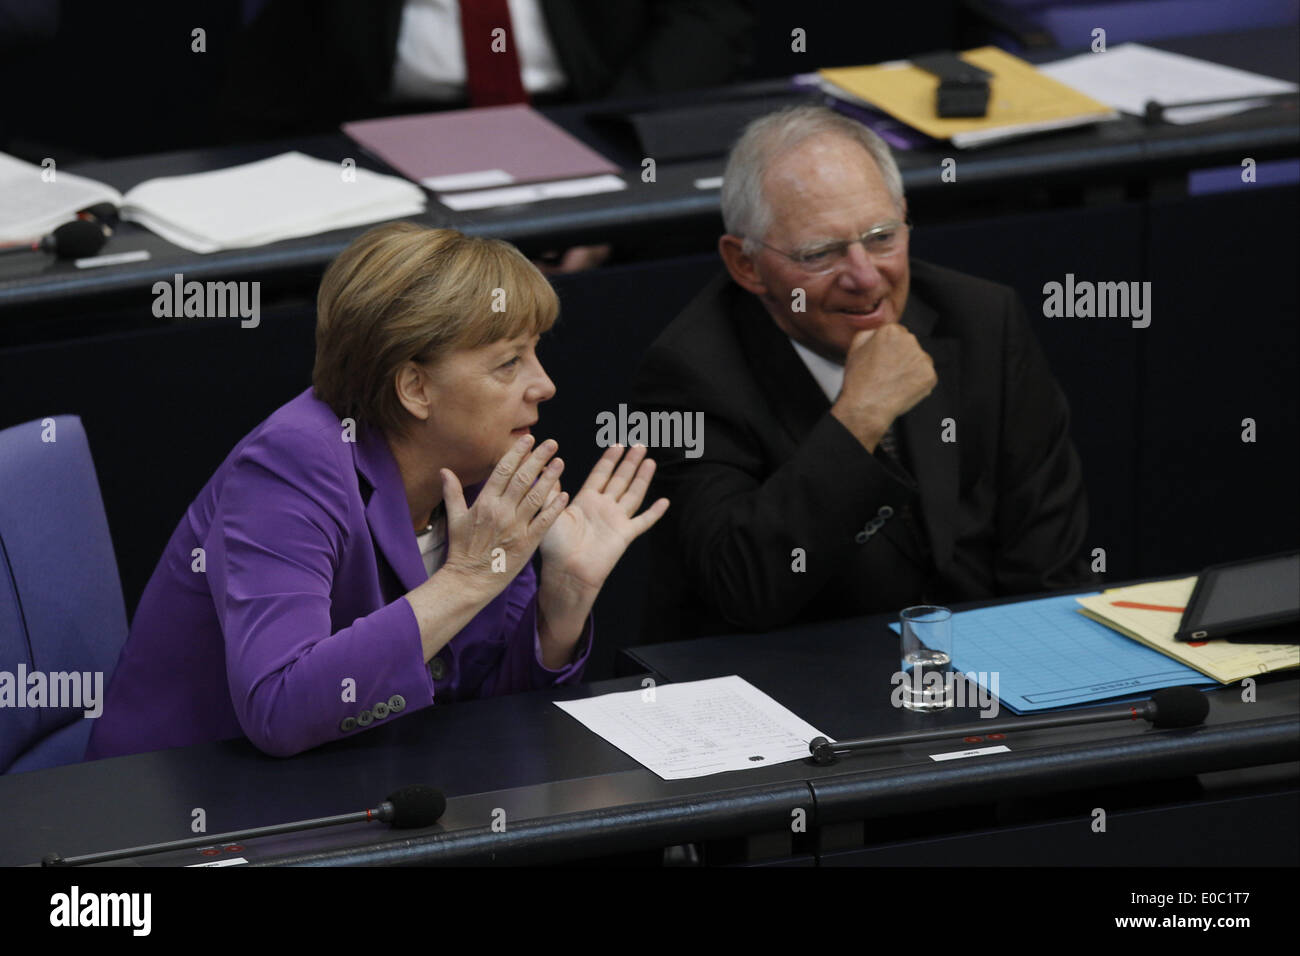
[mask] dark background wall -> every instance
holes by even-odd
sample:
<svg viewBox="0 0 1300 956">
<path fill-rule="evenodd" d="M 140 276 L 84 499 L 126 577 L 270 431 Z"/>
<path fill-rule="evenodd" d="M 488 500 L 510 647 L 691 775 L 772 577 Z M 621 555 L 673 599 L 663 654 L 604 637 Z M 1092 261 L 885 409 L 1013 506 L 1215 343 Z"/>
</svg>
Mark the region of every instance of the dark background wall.
<svg viewBox="0 0 1300 956">
<path fill-rule="evenodd" d="M 0 85 L 17 95 L 0 96 L 0 148 L 36 162 L 56 149 L 62 164 L 89 157 L 115 157 L 212 145 L 219 101 L 252 14 L 274 0 L 133 0 L 127 5 L 99 0 L 26 0 L 47 7 L 46 15 L 11 22 L 0 16 Z M 793 5 L 785 0 L 753 0 L 753 56 L 744 78 L 778 77 L 830 66 L 876 62 L 956 45 L 961 11 L 958 0 L 931 0 L 888 6 L 848 0 Z M 191 31 L 198 26 L 206 30 L 206 50 L 199 54 L 191 50 Z M 806 32 L 806 53 L 791 50 L 791 30 L 797 26 Z"/>
</svg>

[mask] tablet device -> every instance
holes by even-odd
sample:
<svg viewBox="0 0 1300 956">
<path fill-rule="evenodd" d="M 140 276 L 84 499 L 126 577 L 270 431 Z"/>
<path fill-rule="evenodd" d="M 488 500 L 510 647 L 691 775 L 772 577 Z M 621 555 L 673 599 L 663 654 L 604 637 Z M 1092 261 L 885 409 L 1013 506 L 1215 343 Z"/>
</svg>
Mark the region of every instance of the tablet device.
<svg viewBox="0 0 1300 956">
<path fill-rule="evenodd" d="M 1296 640 L 1290 627 L 1300 621 L 1300 550 L 1209 567 L 1199 576 L 1175 637 L 1183 641 L 1202 641 L 1259 632 L 1258 641 Z"/>
</svg>

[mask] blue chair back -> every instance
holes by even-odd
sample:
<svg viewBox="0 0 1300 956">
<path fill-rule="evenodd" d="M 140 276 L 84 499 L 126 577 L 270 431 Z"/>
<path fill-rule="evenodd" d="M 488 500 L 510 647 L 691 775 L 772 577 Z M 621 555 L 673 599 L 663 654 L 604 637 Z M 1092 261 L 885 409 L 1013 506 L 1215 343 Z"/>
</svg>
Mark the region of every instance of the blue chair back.
<svg viewBox="0 0 1300 956">
<path fill-rule="evenodd" d="M 77 416 L 59 416 L 30 422 L 0 431 L 0 773 L 44 768 L 82 761 L 92 725 L 85 712 L 103 704 L 103 695 L 127 635 L 127 619 L 110 533 L 85 431 Z"/>
<path fill-rule="evenodd" d="M 1293 25 L 1300 14 L 1300 0 L 981 0 L 976 13 L 990 24 L 992 42 L 1012 52 L 1022 52 L 1031 38 L 1033 48 L 1054 45 L 1065 50 L 1082 50 L 1092 47 L 1094 28 L 1105 28 L 1107 48 L 1126 42 L 1150 42 L 1190 35 L 1244 31 Z"/>
</svg>

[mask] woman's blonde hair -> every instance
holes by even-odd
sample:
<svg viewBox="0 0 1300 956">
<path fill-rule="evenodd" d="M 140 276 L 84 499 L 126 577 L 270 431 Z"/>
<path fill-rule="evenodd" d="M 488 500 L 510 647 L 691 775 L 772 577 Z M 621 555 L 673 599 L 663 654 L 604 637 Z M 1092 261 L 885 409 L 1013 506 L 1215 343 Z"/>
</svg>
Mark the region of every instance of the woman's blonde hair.
<svg viewBox="0 0 1300 956">
<path fill-rule="evenodd" d="M 478 347 L 495 341 L 544 332 L 552 326 L 558 314 L 558 300 L 548 281 L 515 247 L 501 240 L 467 236 L 455 230 L 426 228 L 410 223 L 390 223 L 371 229 L 351 243 L 330 265 L 321 282 L 317 302 L 316 353 L 313 375 L 314 394 L 342 419 L 349 417 L 390 434 L 401 434 L 410 417 L 396 395 L 396 373 L 407 361 L 436 362 L 453 350 Z"/>
</svg>

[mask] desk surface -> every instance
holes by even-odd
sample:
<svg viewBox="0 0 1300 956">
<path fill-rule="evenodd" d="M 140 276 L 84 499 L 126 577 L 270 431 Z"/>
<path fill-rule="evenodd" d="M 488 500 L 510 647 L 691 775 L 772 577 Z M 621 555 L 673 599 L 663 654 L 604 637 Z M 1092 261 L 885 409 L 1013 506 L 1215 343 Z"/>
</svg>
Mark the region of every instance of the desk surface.
<svg viewBox="0 0 1300 956">
<path fill-rule="evenodd" d="M 896 151 L 905 186 L 914 205 L 943 188 L 943 196 L 969 197 L 1012 186 L 1061 184 L 1073 187 L 1174 175 L 1251 156 L 1259 160 L 1296 155 L 1300 133 L 1294 101 L 1198 125 L 1149 127 L 1133 116 L 1087 128 L 961 153 L 958 181 L 942 183 L 940 160 L 953 149 Z M 719 210 L 717 189 L 698 189 L 696 179 L 720 176 L 722 159 L 659 164 L 655 183 L 640 181 L 640 158 L 608 140 L 591 116 L 684 100 L 678 95 L 649 101 L 604 102 L 598 105 L 555 108 L 543 111 L 625 167 L 628 188 L 621 192 L 456 213 L 431 198 L 428 212 L 412 221 L 505 238 L 533 251 L 580 242 L 645 241 L 647 236 L 670 236 L 697 230 L 716 235 Z M 345 229 L 248 249 L 201 255 L 190 253 L 128 222 L 104 249 L 104 254 L 142 249 L 152 253 L 149 261 L 86 271 L 36 255 L 0 257 L 0 320 L 42 309 L 70 308 L 76 300 L 146 295 L 152 284 L 181 272 L 193 280 L 237 279 L 270 283 L 263 296 L 308 274 L 311 285 L 326 263 L 367 227 Z M 341 133 L 334 136 L 188 151 L 85 164 L 70 169 L 124 190 L 150 178 L 220 169 L 296 149 L 333 161 L 353 156 L 360 165 L 384 171 L 388 167 L 362 153 Z M 1187 48 L 1214 60 L 1294 78 L 1295 28 L 1222 38 L 1192 38 L 1160 44 L 1171 49 Z M 785 82 L 768 82 L 712 91 L 719 98 L 779 97 Z M 935 212 L 960 214 L 962 204 L 943 203 Z M 702 94 L 694 92 L 688 101 L 699 103 Z"/>
<path fill-rule="evenodd" d="M 450 799 L 439 826 L 402 832 L 366 823 L 247 842 L 240 856 L 254 863 L 318 863 L 535 862 L 594 857 L 685 843 L 789 831 L 792 811 L 805 809 L 809 827 L 1116 784 L 1128 785 L 1295 760 L 1300 756 L 1300 681 L 1292 674 L 1261 679 L 1257 703 L 1243 703 L 1237 687 L 1214 690 L 1205 726 L 1162 732 L 1128 722 L 1007 735 L 1008 752 L 935 764 L 928 754 L 967 747 L 961 741 L 853 755 L 825 768 L 801 761 L 680 781 L 662 781 L 554 706 L 551 701 L 642 687 L 640 677 L 426 709 L 356 737 L 286 760 L 264 756 L 245 741 L 230 741 L 0 777 L 0 865 L 32 864 L 54 850 L 66 856 L 191 837 L 192 810 L 202 807 L 210 834 L 365 809 L 404 784 L 427 783 L 440 787 Z M 666 679 L 687 680 L 738 673 L 823 731 L 837 738 L 972 722 L 972 711 L 921 715 L 891 709 L 887 693 L 864 694 L 865 686 L 886 688 L 897 663 L 897 642 L 884 615 L 764 634 L 716 638 L 636 649 L 632 654 Z M 204 861 L 196 849 L 149 860 L 154 865 Z"/>
</svg>

